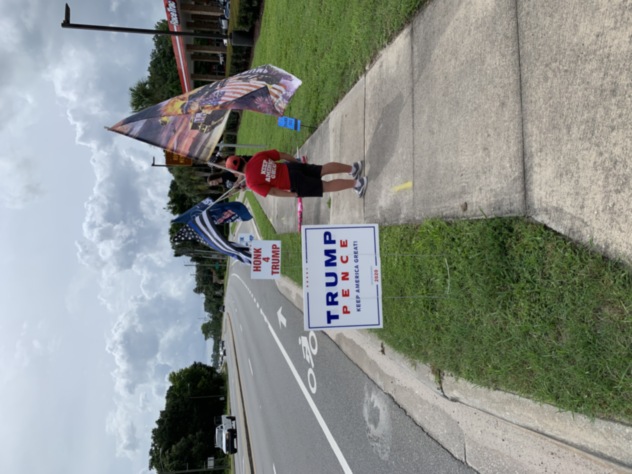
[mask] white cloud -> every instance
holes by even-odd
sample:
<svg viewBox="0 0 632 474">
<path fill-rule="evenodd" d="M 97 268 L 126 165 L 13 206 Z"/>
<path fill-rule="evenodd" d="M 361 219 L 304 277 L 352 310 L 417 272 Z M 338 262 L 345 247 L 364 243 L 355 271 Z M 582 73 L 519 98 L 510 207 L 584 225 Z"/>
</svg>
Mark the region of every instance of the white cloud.
<svg viewBox="0 0 632 474">
<path fill-rule="evenodd" d="M 133 309 L 120 315 L 107 342 L 107 349 L 114 357 L 116 368 L 112 373 L 117 395 L 115 411 L 108 417 L 108 433 L 115 435 L 118 452 L 128 456 L 139 447 L 134 435 L 138 426 L 143 426 L 144 433 L 149 433 L 164 403 L 168 374 L 189 365 L 195 360 L 199 360 L 203 339 L 198 326 L 199 321 L 190 315 L 200 313 L 201 301 L 186 301 L 158 295 L 151 299 L 135 298 Z M 199 341 L 199 345 L 190 343 L 195 340 Z"/>
<path fill-rule="evenodd" d="M 41 198 L 44 194 L 44 188 L 42 184 L 39 180 L 36 173 L 33 158 L 20 155 L 16 153 L 11 155 L 0 156 L 0 205 L 12 209 L 19 209 Z"/>
<path fill-rule="evenodd" d="M 14 363 L 12 366 L 16 372 L 22 370 L 27 367 L 30 363 L 31 359 L 31 354 L 28 348 L 28 344 L 25 340 L 29 329 L 29 323 L 25 321 L 22 325 L 22 331 L 19 338 L 16 340 L 14 349 L 13 358 Z"/>
<path fill-rule="evenodd" d="M 90 292 L 94 293 L 96 272 L 92 272 L 89 268 L 84 267 L 80 267 L 75 275 L 73 275 L 68 283 L 67 289 L 64 298 L 64 303 L 67 310 L 70 315 L 78 315 L 85 311 L 86 304 L 84 295 Z"/>
<path fill-rule="evenodd" d="M 167 215 L 160 216 L 149 209 L 164 207 L 166 199 L 166 190 L 163 195 L 162 203 L 158 203 L 153 194 L 146 191 L 150 187 L 159 187 L 161 183 L 157 180 L 150 180 L 151 171 L 138 171 L 136 164 L 124 155 L 120 156 L 115 148 L 110 148 L 107 157 L 104 152 L 92 158 L 97 178 L 93 193 L 86 204 L 86 218 L 83 225 L 84 235 L 88 242 L 80 242 L 80 259 L 84 262 L 90 261 L 91 264 L 99 264 L 97 257 L 101 259 L 101 265 L 111 265 L 120 270 L 131 268 L 137 256 L 153 250 L 159 234 L 166 236 L 165 230 L 168 225 Z"/>
<path fill-rule="evenodd" d="M 43 8 L 39 0 L 3 0 L 3 10 L 5 13 L 12 10 L 19 11 L 19 15 L 12 17 L 4 14 L 0 22 L 0 26 L 9 28 L 8 34 L 0 33 L 0 38 L 15 41 L 17 45 L 24 43 L 24 39 L 22 35 L 26 36 L 37 28 L 37 23 Z"/>
<path fill-rule="evenodd" d="M 152 374 L 154 365 L 158 355 L 160 341 L 156 329 L 146 323 L 142 326 L 137 313 L 131 312 L 121 315 L 112 331 L 112 335 L 107 344 L 107 349 L 114 357 L 117 368 L 113 374 L 115 378 L 118 391 L 124 393 L 133 393 L 138 385 L 147 382 Z"/>
<path fill-rule="evenodd" d="M 13 380 L 26 370 L 37 360 L 43 360 L 48 358 L 58 351 L 61 345 L 61 339 L 51 328 L 47 321 L 41 321 L 33 323 L 32 321 L 24 321 L 21 325 L 19 334 L 15 339 L 12 346 L 2 347 L 2 358 L 5 362 L 3 369 L 0 373 L 0 384 L 5 385 L 13 382 Z"/>
<path fill-rule="evenodd" d="M 135 454 L 139 447 L 139 441 L 135 424 L 130 420 L 128 411 L 120 405 L 117 409 L 109 414 L 106 425 L 106 429 L 108 433 L 114 436 L 117 441 L 117 455 L 131 458 Z"/>
<path fill-rule="evenodd" d="M 15 50 L 20 43 L 21 37 L 19 25 L 11 18 L 3 15 L 0 19 L 0 47 L 3 52 L 6 51 Z"/>
<path fill-rule="evenodd" d="M 74 472 L 123 472 L 109 467 L 134 466 L 133 472 L 143 472 L 153 424 L 163 406 L 168 374 L 204 358 L 204 343 L 197 316 L 203 314 L 202 298 L 192 292 L 193 282 L 184 260 L 174 260 L 168 238 L 169 214 L 165 209 L 170 176 L 163 168 L 151 168 L 151 150 L 145 145 L 103 129 L 129 114 L 129 87 L 145 76 L 152 44 L 151 37 L 60 29 L 64 4 L 39 0 L 1 0 L 5 14 L 0 20 L 0 61 L 8 67 L 0 68 L 0 98 L 5 116 L 13 117 L 0 123 L 0 138 L 4 145 L 0 157 L 0 209 L 17 224 L 36 215 L 38 208 L 24 209 L 27 205 L 46 203 L 48 209 L 64 209 L 85 201 L 84 209 L 76 205 L 47 231 L 48 247 L 41 252 L 63 254 L 60 250 L 75 240 L 79 262 L 67 262 L 67 268 L 42 268 L 36 252 L 30 251 L 12 226 L 2 238 L 29 268 L 38 268 L 38 280 L 51 287 L 45 290 L 57 300 L 46 305 L 50 320 L 41 320 L 43 304 L 33 305 L 29 301 L 9 302 L 0 333 L 1 382 L 13 381 L 10 394 L 0 394 L 0 403 L 16 412 L 4 418 L 0 443 L 13 449 L 14 459 L 0 459 L 0 471 L 21 472 L 21 467 L 32 465 L 26 445 L 46 445 L 50 454 L 50 472 L 67 472 L 65 451 L 71 439 L 86 444 L 72 454 L 77 458 Z M 133 0 L 126 2 L 76 2 L 72 7 L 72 22 L 110 24 L 149 28 L 165 16 L 162 3 Z M 70 414 L 79 409 L 81 421 L 56 410 L 46 425 L 32 431 L 30 419 L 39 419 L 29 407 L 46 407 L 40 398 L 44 393 Z M 66 373 L 76 385 L 71 398 L 64 390 Z M 13 284 L 16 272 L 4 272 L 2 281 Z M 83 423 L 89 424 L 91 436 L 84 439 Z M 126 458 L 124 465 L 114 458 L 114 454 Z M 53 441 L 46 433 L 60 433 Z M 86 375 L 78 384 L 77 374 Z M 12 295 L 10 286 L 3 294 Z M 56 373 L 52 367 L 65 367 Z"/>
<path fill-rule="evenodd" d="M 138 386 L 152 381 L 162 383 L 168 369 L 173 370 L 191 362 L 191 351 L 182 343 L 192 337 L 202 341 L 202 336 L 195 319 L 191 318 L 190 314 L 201 314 L 200 300 L 194 297 L 192 302 L 184 302 L 178 299 L 158 295 L 150 299 L 138 298 L 133 309 L 119 317 L 113 329 L 112 334 L 107 343 L 107 349 L 114 357 L 117 366 L 114 375 L 119 393 L 124 394 L 133 393 Z"/>
<path fill-rule="evenodd" d="M 89 127 L 94 128 L 96 120 L 106 117 L 108 112 L 104 95 L 105 91 L 100 82 L 101 72 L 108 65 L 100 63 L 98 58 L 86 46 L 68 46 L 59 61 L 49 65 L 44 74 L 44 78 L 50 81 L 53 85 L 56 96 L 66 108 L 68 120 L 77 130 L 77 144 L 96 146 L 95 143 L 82 141 L 85 129 Z"/>
</svg>

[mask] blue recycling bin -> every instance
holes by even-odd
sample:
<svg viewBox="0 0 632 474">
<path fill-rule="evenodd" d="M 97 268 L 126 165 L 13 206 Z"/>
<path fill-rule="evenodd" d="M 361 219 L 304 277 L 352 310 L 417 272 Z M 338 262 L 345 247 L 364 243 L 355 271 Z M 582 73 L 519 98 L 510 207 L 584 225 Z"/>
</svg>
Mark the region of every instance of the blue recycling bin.
<svg viewBox="0 0 632 474">
<path fill-rule="evenodd" d="M 287 128 L 291 130 L 300 131 L 301 127 L 301 121 L 298 119 L 293 118 L 289 117 L 279 117 L 277 122 L 278 126 L 285 128 Z"/>
</svg>

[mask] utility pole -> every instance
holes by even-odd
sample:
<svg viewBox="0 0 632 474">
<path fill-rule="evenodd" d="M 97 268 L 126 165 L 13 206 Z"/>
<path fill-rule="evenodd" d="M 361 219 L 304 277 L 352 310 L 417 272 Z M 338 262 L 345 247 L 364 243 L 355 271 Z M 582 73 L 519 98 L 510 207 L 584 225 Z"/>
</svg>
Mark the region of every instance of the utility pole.
<svg viewBox="0 0 632 474">
<path fill-rule="evenodd" d="M 199 37 L 204 38 L 220 40 L 225 40 L 233 46 L 239 46 L 252 47 L 254 43 L 252 35 L 237 31 L 226 35 L 200 31 L 177 31 L 134 28 L 122 27 L 115 27 L 100 25 L 78 24 L 70 22 L 70 8 L 68 4 L 65 4 L 65 12 L 64 19 L 61 24 L 62 28 L 72 28 L 77 29 L 132 33 L 156 35 L 179 36 Z"/>
<path fill-rule="evenodd" d="M 218 471 L 223 471 L 227 468 L 223 466 L 215 466 L 217 467 L 210 468 L 188 469 L 184 470 L 168 471 L 160 471 L 159 474 L 175 474 L 196 473 L 208 472 L 207 473 Z"/>
<path fill-rule="evenodd" d="M 183 266 L 196 267 L 207 267 L 217 269 L 220 267 L 216 264 L 208 264 L 198 263 L 196 264 L 186 264 Z"/>
<path fill-rule="evenodd" d="M 189 399 L 218 399 L 221 401 L 225 400 L 225 396 L 223 395 L 207 395 L 203 396 L 190 396 Z"/>
<path fill-rule="evenodd" d="M 64 19 L 61 24 L 62 28 L 69 28 L 89 30 L 95 30 L 115 32 L 135 33 L 140 34 L 162 35 L 175 36 L 184 36 L 201 37 L 220 40 L 229 39 L 229 36 L 225 35 L 220 35 L 207 32 L 178 31 L 132 28 L 82 24 L 71 23 L 70 18 L 70 8 L 68 4 L 65 4 L 65 14 Z"/>
</svg>

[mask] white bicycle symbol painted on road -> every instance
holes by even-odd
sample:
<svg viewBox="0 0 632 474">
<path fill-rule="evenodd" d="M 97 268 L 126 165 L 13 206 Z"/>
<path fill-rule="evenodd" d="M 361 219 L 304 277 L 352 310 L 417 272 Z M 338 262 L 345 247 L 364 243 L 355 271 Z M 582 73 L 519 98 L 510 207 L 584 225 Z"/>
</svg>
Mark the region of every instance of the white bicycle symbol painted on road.
<svg viewBox="0 0 632 474">
<path fill-rule="evenodd" d="M 310 365 L 307 372 L 307 377 L 308 385 L 312 394 L 315 394 L 317 389 L 317 384 L 314 369 L 314 357 L 317 353 L 318 349 L 318 344 L 316 335 L 313 331 L 309 331 L 308 336 L 300 336 L 298 342 L 302 349 L 303 357 Z"/>
</svg>

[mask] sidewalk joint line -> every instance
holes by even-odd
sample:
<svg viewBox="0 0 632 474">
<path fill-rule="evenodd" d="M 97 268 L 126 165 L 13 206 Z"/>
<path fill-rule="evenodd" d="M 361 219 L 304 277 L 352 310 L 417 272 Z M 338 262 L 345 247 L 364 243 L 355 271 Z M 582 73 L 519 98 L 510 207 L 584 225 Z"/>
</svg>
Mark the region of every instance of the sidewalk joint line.
<svg viewBox="0 0 632 474">
<path fill-rule="evenodd" d="M 516 34 L 517 45 L 518 79 L 519 105 L 520 124 L 521 134 L 521 150 L 523 177 L 523 202 L 524 214 L 527 218 L 531 213 L 528 207 L 527 188 L 527 179 L 525 131 L 524 120 L 524 107 L 523 84 L 522 73 L 521 52 L 520 31 L 518 5 L 518 0 L 514 1 L 515 12 Z"/>
</svg>

